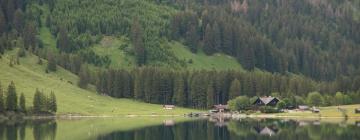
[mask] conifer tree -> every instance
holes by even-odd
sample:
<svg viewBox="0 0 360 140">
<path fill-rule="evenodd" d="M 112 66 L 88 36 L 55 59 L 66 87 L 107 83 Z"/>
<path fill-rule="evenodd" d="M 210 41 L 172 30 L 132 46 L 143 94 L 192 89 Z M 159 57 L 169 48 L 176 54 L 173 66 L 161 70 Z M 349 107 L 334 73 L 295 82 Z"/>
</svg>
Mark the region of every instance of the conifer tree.
<svg viewBox="0 0 360 140">
<path fill-rule="evenodd" d="M 21 34 L 23 30 L 25 22 L 24 16 L 23 12 L 19 9 L 17 9 L 14 16 L 14 20 L 13 22 L 14 26 L 17 31 L 17 32 Z"/>
<path fill-rule="evenodd" d="M 37 88 L 36 91 L 34 95 L 33 102 L 33 109 L 35 113 L 40 113 L 46 110 L 46 101 L 45 97 L 42 92 L 40 92 Z"/>
<path fill-rule="evenodd" d="M 71 48 L 70 40 L 68 36 L 67 30 L 63 27 L 62 26 L 59 30 L 59 32 L 57 42 L 57 47 L 60 51 L 65 52 L 70 52 L 72 51 Z"/>
<path fill-rule="evenodd" d="M 176 76 L 175 80 L 174 89 L 173 103 L 180 106 L 185 106 L 186 102 L 185 91 L 185 84 L 184 80 L 182 76 Z"/>
<path fill-rule="evenodd" d="M 6 25 L 7 25 L 4 13 L 3 14 L 3 10 L 0 5 L 0 35 L 6 31 Z"/>
<path fill-rule="evenodd" d="M 16 88 L 14 82 L 11 82 L 9 86 L 8 85 L 8 89 L 6 99 L 6 107 L 7 111 L 16 111 L 17 109 L 17 97 Z"/>
<path fill-rule="evenodd" d="M 57 63 L 55 57 L 53 53 L 48 53 L 48 57 L 47 55 L 48 59 L 47 57 L 48 61 L 47 70 L 50 71 L 56 71 L 57 69 Z"/>
<path fill-rule="evenodd" d="M 207 86 L 207 100 L 206 98 L 207 103 L 207 107 L 210 108 L 215 104 L 214 99 L 215 92 L 213 87 L 212 84 L 209 84 L 208 88 Z"/>
<path fill-rule="evenodd" d="M 229 96 L 230 99 L 234 99 L 239 96 L 241 95 L 241 88 L 240 81 L 237 79 L 236 79 L 232 81 L 230 88 L 229 94 L 230 98 Z"/>
<path fill-rule="evenodd" d="M 3 112 L 5 112 L 5 107 L 4 98 L 4 94 L 1 83 L 0 84 L 0 113 Z"/>
<path fill-rule="evenodd" d="M 20 97 L 19 106 L 19 111 L 20 111 L 25 113 L 26 111 L 26 102 L 24 94 L 22 93 Z"/>
<path fill-rule="evenodd" d="M 137 64 L 140 66 L 144 65 L 146 62 L 146 52 L 144 44 L 143 35 L 143 31 L 142 27 L 137 18 L 135 18 L 131 27 L 131 38 L 137 60 Z"/>
<path fill-rule="evenodd" d="M 78 86 L 81 88 L 86 88 L 89 83 L 90 79 L 89 77 L 90 75 L 86 66 L 82 66 L 79 72 L 79 79 Z"/>
<path fill-rule="evenodd" d="M 24 45 L 26 49 L 34 49 L 36 46 L 36 34 L 37 30 L 35 24 L 32 22 L 28 23 L 27 23 L 26 27 L 25 25 L 24 34 Z"/>
<path fill-rule="evenodd" d="M 54 93 L 55 92 L 51 92 L 49 100 L 49 106 L 48 104 L 49 110 L 49 111 L 54 113 L 57 112 L 57 102 L 56 97 Z"/>
</svg>

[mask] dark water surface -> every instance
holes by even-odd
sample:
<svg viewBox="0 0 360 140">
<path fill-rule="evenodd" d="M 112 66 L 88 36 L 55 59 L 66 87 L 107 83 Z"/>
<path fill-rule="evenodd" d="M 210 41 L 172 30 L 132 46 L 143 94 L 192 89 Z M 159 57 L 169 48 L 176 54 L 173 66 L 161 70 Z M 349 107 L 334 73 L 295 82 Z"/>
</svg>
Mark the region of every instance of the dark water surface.
<svg viewBox="0 0 360 140">
<path fill-rule="evenodd" d="M 360 122 L 352 120 L 338 120 L 334 121 L 330 120 L 325 120 L 318 121 L 314 120 L 310 121 L 286 120 L 276 119 L 247 119 L 224 121 L 209 121 L 208 119 L 200 120 L 194 120 L 178 123 L 170 119 L 165 119 L 159 123 L 152 124 L 152 126 L 141 125 L 133 126 L 129 126 L 134 124 L 126 123 L 127 121 L 123 123 L 115 123 L 113 119 L 102 119 L 100 120 L 73 120 L 69 121 L 57 120 L 5 121 L 0 122 L 0 140 L 63 140 L 79 140 L 83 139 L 90 140 L 261 140 L 265 139 L 276 140 L 360 140 Z"/>
</svg>

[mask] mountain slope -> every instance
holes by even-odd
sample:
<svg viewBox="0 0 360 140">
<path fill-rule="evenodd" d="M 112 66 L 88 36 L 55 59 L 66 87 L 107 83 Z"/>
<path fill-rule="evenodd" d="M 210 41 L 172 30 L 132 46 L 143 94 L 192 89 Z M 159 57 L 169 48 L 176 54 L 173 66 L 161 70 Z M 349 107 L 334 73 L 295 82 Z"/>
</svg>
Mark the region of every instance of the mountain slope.
<svg viewBox="0 0 360 140">
<path fill-rule="evenodd" d="M 159 114 L 182 114 L 195 110 L 177 108 L 175 111 L 164 111 L 161 105 L 156 105 L 138 102 L 128 99 L 117 99 L 106 96 L 102 96 L 92 91 L 82 89 L 77 87 L 76 82 L 79 78 L 77 76 L 59 67 L 57 73 L 45 73 L 46 62 L 42 65 L 37 65 L 37 56 L 30 55 L 20 59 L 20 65 L 16 65 L 12 67 L 9 66 L 9 58 L 16 53 L 12 51 L 3 56 L 0 60 L 0 80 L 4 88 L 12 81 L 14 81 L 17 89 L 17 94 L 23 93 L 25 94 L 27 107 L 32 106 L 33 95 L 34 95 L 36 88 L 47 93 L 54 91 L 57 97 L 58 105 L 58 114 L 71 114 L 94 115 L 116 115 L 139 114 L 150 114 L 154 113 Z"/>
</svg>

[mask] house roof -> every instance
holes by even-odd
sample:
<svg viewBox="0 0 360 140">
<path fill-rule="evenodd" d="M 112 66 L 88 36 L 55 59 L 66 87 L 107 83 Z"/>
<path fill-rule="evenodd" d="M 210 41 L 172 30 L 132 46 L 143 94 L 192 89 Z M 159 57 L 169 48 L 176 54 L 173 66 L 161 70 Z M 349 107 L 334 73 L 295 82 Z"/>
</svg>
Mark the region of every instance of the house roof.
<svg viewBox="0 0 360 140">
<path fill-rule="evenodd" d="M 260 97 L 259 99 L 265 104 L 269 104 L 272 100 L 277 99 L 277 98 L 269 96 L 270 97 Z"/>
<path fill-rule="evenodd" d="M 162 107 L 169 108 L 174 108 L 176 106 L 174 105 L 165 105 Z"/>
</svg>

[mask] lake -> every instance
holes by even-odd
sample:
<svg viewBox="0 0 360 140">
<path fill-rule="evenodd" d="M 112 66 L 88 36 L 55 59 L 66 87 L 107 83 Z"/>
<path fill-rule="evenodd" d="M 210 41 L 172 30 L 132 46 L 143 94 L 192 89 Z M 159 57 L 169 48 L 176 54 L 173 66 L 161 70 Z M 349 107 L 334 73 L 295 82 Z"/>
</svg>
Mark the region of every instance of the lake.
<svg viewBox="0 0 360 140">
<path fill-rule="evenodd" d="M 260 140 L 264 139 L 283 140 L 350 140 L 360 140 L 360 121 L 352 120 L 305 120 L 275 119 L 249 119 L 227 120 L 207 119 L 193 119 L 181 117 L 174 117 L 170 118 L 160 117 L 144 117 L 140 118 L 89 118 L 83 119 L 75 118 L 70 118 L 54 120 L 45 120 L 7 121 L 0 121 L 0 139 L 5 140 L 72 140 L 243 140 Z"/>
</svg>

